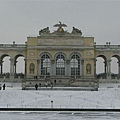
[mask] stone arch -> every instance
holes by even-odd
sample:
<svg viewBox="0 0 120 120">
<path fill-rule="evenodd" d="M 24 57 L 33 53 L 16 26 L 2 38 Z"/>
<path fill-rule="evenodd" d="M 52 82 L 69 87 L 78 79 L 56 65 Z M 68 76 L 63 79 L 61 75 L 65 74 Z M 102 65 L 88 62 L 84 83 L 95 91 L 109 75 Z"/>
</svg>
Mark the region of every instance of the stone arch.
<svg viewBox="0 0 120 120">
<path fill-rule="evenodd" d="M 71 52 L 69 56 L 69 59 L 71 59 L 71 57 L 75 54 L 79 56 L 81 57 L 79 58 L 82 58 L 82 54 L 78 52 Z"/>
<path fill-rule="evenodd" d="M 57 55 L 62 54 L 65 58 L 66 60 L 67 57 L 65 53 L 63 52 L 58 52 L 54 55 L 54 59 L 56 59 Z"/>
<path fill-rule="evenodd" d="M 49 52 L 43 52 L 39 54 L 39 59 L 45 54 L 47 54 L 50 58 L 51 60 L 52 56 Z"/>
<path fill-rule="evenodd" d="M 2 54 L 0 57 L 2 61 L 4 58 L 4 57 L 9 56 L 11 55 L 8 54 Z"/>
<path fill-rule="evenodd" d="M 115 54 L 110 57 L 114 57 L 118 59 L 119 62 L 120 60 L 120 56 L 116 54 Z"/>
<path fill-rule="evenodd" d="M 95 56 L 97 57 L 95 58 L 100 57 L 101 57 L 105 60 L 109 59 L 107 58 L 109 57 L 104 54 L 99 54 Z"/>
<path fill-rule="evenodd" d="M 14 58 L 15 59 L 21 56 L 24 57 L 26 56 L 23 54 L 19 53 L 15 55 Z"/>
</svg>

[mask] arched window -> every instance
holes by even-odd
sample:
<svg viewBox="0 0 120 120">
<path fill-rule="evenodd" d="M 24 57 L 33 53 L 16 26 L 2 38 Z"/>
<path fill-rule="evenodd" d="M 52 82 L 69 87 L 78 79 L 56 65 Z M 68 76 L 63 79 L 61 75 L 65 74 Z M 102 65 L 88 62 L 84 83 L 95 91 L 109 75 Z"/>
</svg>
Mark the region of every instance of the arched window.
<svg viewBox="0 0 120 120">
<path fill-rule="evenodd" d="M 47 54 L 43 54 L 45 55 L 42 55 L 41 60 L 41 75 L 50 75 L 50 64 L 51 66 L 50 58 Z"/>
<path fill-rule="evenodd" d="M 80 75 L 80 57 L 76 54 L 74 54 L 71 58 L 70 65 L 71 63 L 71 75 L 74 76 Z"/>
<path fill-rule="evenodd" d="M 64 55 L 60 54 L 58 56 L 57 54 L 56 61 L 56 75 L 65 75 L 65 59 Z"/>
</svg>

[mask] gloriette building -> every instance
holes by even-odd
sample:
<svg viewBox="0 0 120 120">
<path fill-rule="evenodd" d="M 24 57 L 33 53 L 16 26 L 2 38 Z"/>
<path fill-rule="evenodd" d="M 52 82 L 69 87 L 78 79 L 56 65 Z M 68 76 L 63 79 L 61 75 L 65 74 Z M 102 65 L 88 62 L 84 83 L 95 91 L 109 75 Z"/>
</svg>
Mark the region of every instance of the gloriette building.
<svg viewBox="0 0 120 120">
<path fill-rule="evenodd" d="M 2 60 L 6 55 L 11 57 L 10 58 L 10 79 L 14 79 L 15 72 L 16 58 L 20 56 L 24 56 L 25 60 L 25 76 L 23 80 L 22 78 L 22 85 L 23 89 L 26 89 L 26 87 L 30 87 L 35 85 L 36 83 L 42 85 L 40 86 L 45 86 L 45 83 L 51 84 L 52 82 L 53 86 L 69 86 L 92 87 L 97 88 L 99 82 L 96 75 L 96 58 L 101 56 L 104 60 L 104 68 L 105 78 L 103 79 L 111 79 L 111 57 L 116 57 L 118 60 L 118 73 L 116 77 L 117 81 L 118 80 L 120 79 L 120 45 L 110 45 L 110 43 L 106 43 L 106 45 L 97 45 L 94 41 L 94 37 L 86 37 L 82 36 L 82 31 L 74 27 L 72 28 L 72 32 L 68 32 L 64 30 L 65 29 L 63 28 L 68 26 L 60 22 L 58 23 L 53 26 L 58 28 L 53 32 L 50 32 L 49 27 L 43 29 L 39 31 L 39 36 L 35 37 L 27 37 L 27 42 L 23 45 L 21 45 L 13 43 L 13 44 L 8 46 L 3 44 L 0 45 L 1 65 L 1 75 L 2 73 Z"/>
</svg>

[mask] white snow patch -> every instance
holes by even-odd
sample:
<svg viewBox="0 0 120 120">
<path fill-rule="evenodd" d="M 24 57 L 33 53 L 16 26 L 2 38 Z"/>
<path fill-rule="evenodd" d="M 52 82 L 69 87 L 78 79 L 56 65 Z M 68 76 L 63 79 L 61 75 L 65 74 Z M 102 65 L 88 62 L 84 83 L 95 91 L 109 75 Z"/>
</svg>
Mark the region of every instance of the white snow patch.
<svg viewBox="0 0 120 120">
<path fill-rule="evenodd" d="M 22 90 L 21 85 L 19 84 L 11 84 L 5 83 L 6 85 L 6 90 L 0 90 L 0 107 L 6 107 L 10 108 L 13 107 L 19 107 L 23 108 L 28 107 L 32 107 L 37 108 L 35 107 L 46 108 L 51 108 L 52 106 L 51 100 L 52 102 L 53 100 L 53 107 L 56 108 L 120 108 L 120 88 L 118 88 L 119 84 L 100 84 L 100 86 L 99 91 L 63 91 L 57 90 L 59 91 L 49 90 L 27 90 Z"/>
</svg>

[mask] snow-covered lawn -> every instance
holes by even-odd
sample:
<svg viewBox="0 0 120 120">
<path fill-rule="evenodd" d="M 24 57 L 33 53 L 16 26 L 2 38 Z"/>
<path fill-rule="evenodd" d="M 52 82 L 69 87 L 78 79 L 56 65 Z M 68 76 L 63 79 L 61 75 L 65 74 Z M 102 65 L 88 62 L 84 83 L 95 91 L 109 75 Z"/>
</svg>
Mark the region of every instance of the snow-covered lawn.
<svg viewBox="0 0 120 120">
<path fill-rule="evenodd" d="M 99 91 L 69 91 L 57 90 L 59 91 L 51 90 L 21 90 L 21 88 L 19 84 L 10 84 L 6 83 L 6 90 L 0 90 L 0 107 L 9 107 L 7 108 L 14 107 L 21 107 L 23 108 L 28 107 L 32 107 L 37 108 L 35 107 L 48 108 L 52 108 L 50 107 L 59 108 L 120 108 L 120 88 L 118 88 L 119 84 L 100 84 L 100 86 Z M 53 101 L 53 104 L 50 102 Z M 12 86 L 14 87 L 11 87 Z"/>
</svg>

